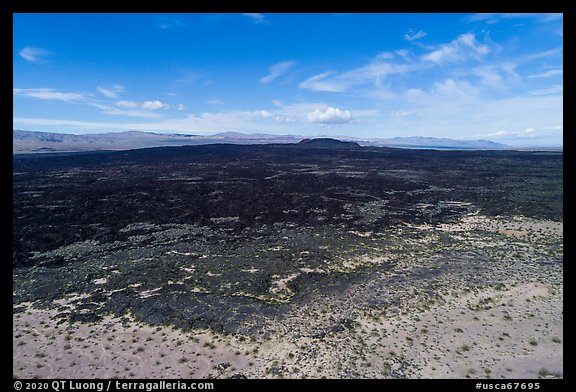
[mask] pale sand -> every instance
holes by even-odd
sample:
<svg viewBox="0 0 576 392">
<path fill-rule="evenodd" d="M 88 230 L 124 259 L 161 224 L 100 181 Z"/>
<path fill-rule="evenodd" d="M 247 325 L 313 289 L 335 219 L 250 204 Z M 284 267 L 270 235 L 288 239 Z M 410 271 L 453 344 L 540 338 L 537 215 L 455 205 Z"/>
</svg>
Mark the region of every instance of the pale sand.
<svg viewBox="0 0 576 392">
<path fill-rule="evenodd" d="M 383 377 L 389 367 L 397 371 L 403 362 L 413 364 L 403 371 L 408 378 L 537 378 L 541 369 L 562 376 L 563 347 L 562 290 L 537 283 L 528 283 L 505 291 L 485 290 L 481 292 L 463 293 L 427 311 L 386 318 L 359 317 L 360 330 L 331 334 L 319 341 L 308 336 L 296 337 L 279 333 L 267 340 L 261 337 L 254 342 L 247 339 L 241 342 L 239 337 L 218 335 L 208 331 L 186 333 L 166 327 L 159 328 L 109 317 L 96 324 L 55 324 L 55 312 L 30 308 L 14 317 L 14 359 L 13 372 L 16 377 L 65 378 L 157 378 L 164 377 L 187 378 L 227 377 L 237 373 L 260 378 L 278 376 L 270 372 L 275 360 L 284 377 L 344 377 L 347 369 L 357 367 L 348 360 L 358 354 L 358 342 L 367 349 L 352 377 Z M 478 303 L 491 304 L 492 308 L 475 310 Z M 363 369 L 361 363 L 372 363 Z M 481 301 L 489 297 L 495 301 Z"/>
<path fill-rule="evenodd" d="M 410 377 L 427 378 L 463 378 L 467 377 L 518 378 L 537 378 L 539 370 L 543 368 L 562 375 L 563 363 L 562 339 L 563 335 L 562 293 L 541 284 L 530 283 L 505 291 L 485 290 L 481 293 L 465 294 L 431 310 L 382 323 L 380 327 L 394 332 L 381 342 L 383 347 L 391 347 L 396 342 L 406 342 L 406 336 L 413 339 L 403 344 L 398 351 L 422 368 L 409 373 Z M 488 297 L 494 300 L 489 302 L 493 308 L 476 310 L 477 303 Z M 559 343 L 553 342 L 554 337 L 560 339 Z"/>
<path fill-rule="evenodd" d="M 217 375 L 215 365 L 230 362 L 229 371 L 246 367 L 248 361 L 245 356 L 235 355 L 235 350 L 228 346 L 207 331 L 189 334 L 166 327 L 160 328 L 148 326 L 132 321 L 124 323 L 118 318 L 108 317 L 96 324 L 75 324 L 71 326 L 67 323 L 57 325 L 53 318 L 57 312 L 31 309 L 14 317 L 14 337 L 13 341 L 14 361 L 13 367 L 14 375 L 23 378 L 37 377 L 45 378 L 204 378 L 212 374 Z M 208 346 L 213 340 L 217 347 Z"/>
</svg>

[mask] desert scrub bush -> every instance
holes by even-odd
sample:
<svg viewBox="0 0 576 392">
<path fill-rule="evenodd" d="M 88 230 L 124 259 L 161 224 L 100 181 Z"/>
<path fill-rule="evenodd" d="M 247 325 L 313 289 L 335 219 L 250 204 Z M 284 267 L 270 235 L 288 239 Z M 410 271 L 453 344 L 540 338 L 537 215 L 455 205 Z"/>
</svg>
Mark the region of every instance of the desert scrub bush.
<svg viewBox="0 0 576 392">
<path fill-rule="evenodd" d="M 540 378 L 547 378 L 551 376 L 555 378 L 559 378 L 561 377 L 560 373 L 556 372 L 552 372 L 545 368 L 541 368 L 538 372 L 539 379 Z"/>
</svg>

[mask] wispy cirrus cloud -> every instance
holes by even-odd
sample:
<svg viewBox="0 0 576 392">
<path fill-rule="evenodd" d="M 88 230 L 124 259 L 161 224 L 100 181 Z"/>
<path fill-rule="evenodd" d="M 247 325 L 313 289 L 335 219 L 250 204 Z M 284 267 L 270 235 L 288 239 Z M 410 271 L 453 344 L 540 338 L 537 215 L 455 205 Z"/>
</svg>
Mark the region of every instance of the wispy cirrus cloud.
<svg viewBox="0 0 576 392">
<path fill-rule="evenodd" d="M 427 33 L 421 30 L 414 32 L 415 31 L 410 29 L 408 32 L 409 33 L 404 34 L 404 39 L 410 42 L 415 41 L 419 39 L 424 38 L 427 34 Z"/>
<path fill-rule="evenodd" d="M 494 24 L 499 22 L 503 20 L 518 19 L 528 19 L 537 21 L 541 23 L 544 23 L 556 21 L 563 20 L 563 13 L 479 13 L 472 15 L 465 18 L 466 22 L 474 22 L 481 21 L 485 22 L 489 24 Z"/>
<path fill-rule="evenodd" d="M 175 78 L 175 82 L 182 84 L 192 84 L 198 82 L 204 78 L 205 78 L 205 74 L 201 72 L 191 69 L 184 69 L 179 72 L 180 76 L 176 79 Z M 205 81 L 205 85 L 212 83 L 209 81 Z"/>
<path fill-rule="evenodd" d="M 118 94 L 124 91 L 124 86 L 118 84 L 114 84 L 114 85 L 108 88 L 101 87 L 97 87 L 97 91 L 104 96 L 108 98 L 118 98 Z"/>
<path fill-rule="evenodd" d="M 333 71 L 327 71 L 310 77 L 299 84 L 300 88 L 314 91 L 337 92 L 347 92 L 355 88 L 370 85 L 377 88 L 385 86 L 389 83 L 389 79 L 394 76 L 402 76 L 413 72 L 422 71 L 437 66 L 443 66 L 470 61 L 479 61 L 491 51 L 489 45 L 479 42 L 474 34 L 467 33 L 459 36 L 450 42 L 428 47 L 426 52 L 417 57 L 410 51 L 402 49 L 380 53 L 370 62 L 360 67 L 340 73 Z M 420 31 L 413 36 L 423 36 L 424 32 Z M 383 87 L 380 92 L 384 92 Z"/>
<path fill-rule="evenodd" d="M 268 84 L 282 76 L 286 74 L 296 63 L 293 61 L 285 61 L 274 64 L 269 68 L 269 73 L 265 76 L 260 79 L 260 82 L 264 84 Z"/>
<path fill-rule="evenodd" d="M 93 93 L 88 94 L 72 92 L 65 92 L 50 88 L 35 88 L 31 89 L 13 88 L 13 95 L 16 96 L 36 99 L 48 101 L 59 101 L 69 103 L 79 104 L 100 109 L 103 114 L 111 115 L 137 117 L 153 119 L 162 117 L 163 116 L 155 111 L 170 108 L 170 105 L 158 100 L 150 100 L 142 102 L 129 101 L 125 100 L 116 102 L 116 106 L 111 106 L 100 103 L 95 97 Z M 108 98 L 112 98 L 116 97 L 117 92 L 123 91 L 123 87 L 119 85 L 115 85 L 112 89 L 108 89 L 99 87 L 97 89 L 101 94 Z M 184 110 L 184 106 L 180 104 L 175 108 L 179 110 Z"/>
<path fill-rule="evenodd" d="M 480 44 L 473 33 L 467 33 L 461 35 L 449 43 L 442 44 L 436 49 L 422 56 L 422 60 L 430 61 L 439 64 L 451 62 L 463 61 L 471 58 L 475 59 L 479 59 L 490 52 L 488 45 Z"/>
<path fill-rule="evenodd" d="M 548 78 L 556 76 L 563 75 L 563 68 L 557 68 L 555 69 L 550 69 L 540 73 L 529 75 L 528 78 L 533 79 L 544 78 Z"/>
<path fill-rule="evenodd" d="M 406 117 L 415 115 L 417 113 L 413 111 L 393 111 L 391 114 L 392 117 L 397 117 L 395 118 L 402 117 Z"/>
<path fill-rule="evenodd" d="M 521 78 L 516 69 L 518 64 L 511 62 L 505 62 L 507 63 L 484 65 L 475 67 L 470 70 L 471 74 L 479 77 L 482 84 L 493 89 L 500 90 L 508 88 L 519 82 Z"/>
<path fill-rule="evenodd" d="M 96 103 L 90 103 L 89 105 L 100 109 L 102 113 L 107 115 L 122 116 L 135 117 L 152 119 L 157 118 L 161 118 L 162 116 L 161 114 L 154 112 L 132 109 L 120 109 L 116 107 L 109 106 Z"/>
<path fill-rule="evenodd" d="M 338 80 L 334 81 L 329 77 L 336 73 L 333 71 L 329 71 L 316 75 L 310 77 L 299 84 L 299 87 L 303 89 L 308 89 L 314 91 L 338 92 L 342 92 L 346 90 L 347 86 L 342 85 Z"/>
<path fill-rule="evenodd" d="M 257 24 L 263 24 L 268 23 L 268 21 L 265 16 L 261 13 L 242 13 L 242 15 L 247 17 L 249 18 Z"/>
<path fill-rule="evenodd" d="M 87 95 L 82 93 L 64 92 L 60 91 L 50 88 L 35 88 L 31 89 L 13 88 L 13 95 L 18 96 L 38 99 L 43 100 L 52 100 L 68 102 L 77 102 L 85 100 L 87 97 Z"/>
<path fill-rule="evenodd" d="M 299 84 L 299 88 L 308 89 L 314 91 L 337 92 L 346 92 L 353 88 L 368 84 L 378 86 L 382 84 L 387 76 L 391 75 L 407 73 L 421 67 L 416 64 L 398 63 L 387 61 L 383 61 L 379 56 L 377 59 L 361 67 L 345 72 L 338 74 L 333 71 L 329 71 L 310 77 Z"/>
<path fill-rule="evenodd" d="M 548 50 L 537 52 L 527 55 L 523 56 L 522 58 L 518 59 L 518 62 L 528 62 L 536 60 L 556 58 L 562 56 L 563 52 L 563 47 L 559 47 Z"/>
<path fill-rule="evenodd" d="M 46 61 L 46 58 L 53 53 L 44 49 L 32 47 L 25 47 L 19 51 L 19 55 L 24 59 L 29 62 L 34 63 L 38 63 Z"/>
<path fill-rule="evenodd" d="M 164 14 L 156 15 L 155 22 L 156 26 L 162 29 L 167 30 L 175 29 L 187 27 L 188 23 L 180 16 Z"/>
</svg>

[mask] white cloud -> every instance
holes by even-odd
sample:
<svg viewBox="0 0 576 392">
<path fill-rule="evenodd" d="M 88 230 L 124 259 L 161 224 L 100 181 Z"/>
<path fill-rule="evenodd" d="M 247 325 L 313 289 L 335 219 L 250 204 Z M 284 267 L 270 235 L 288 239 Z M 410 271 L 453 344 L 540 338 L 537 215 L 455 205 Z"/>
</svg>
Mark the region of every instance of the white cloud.
<svg viewBox="0 0 576 392">
<path fill-rule="evenodd" d="M 184 104 L 180 103 L 181 104 L 178 104 L 176 108 L 178 109 L 176 110 L 182 111 L 186 109 L 186 106 Z"/>
<path fill-rule="evenodd" d="M 103 95 L 108 98 L 118 98 L 118 93 L 120 93 L 124 91 L 124 86 L 116 84 L 109 88 L 97 87 L 98 92 L 99 92 Z"/>
<path fill-rule="evenodd" d="M 404 39 L 410 42 L 420 39 L 426 36 L 428 34 L 420 29 L 418 32 L 414 32 L 413 30 L 409 30 L 407 34 L 404 34 Z"/>
<path fill-rule="evenodd" d="M 116 102 L 116 106 L 124 107 L 129 108 L 140 108 L 148 110 L 168 109 L 171 106 L 158 100 L 152 100 L 146 101 L 141 103 L 132 101 L 123 100 Z M 183 110 L 182 108 L 177 110 Z"/>
<path fill-rule="evenodd" d="M 48 88 L 26 89 L 13 88 L 13 95 L 34 98 L 44 100 L 55 100 L 69 102 L 76 102 L 84 100 L 87 97 L 83 94 L 79 93 L 61 92 L 54 89 Z"/>
<path fill-rule="evenodd" d="M 261 111 L 238 111 L 207 113 L 202 113 L 198 115 L 189 114 L 182 117 L 163 118 L 158 112 L 131 110 L 126 110 L 100 105 L 91 105 L 101 109 L 104 113 L 117 116 L 128 116 L 159 120 L 131 122 L 119 121 L 81 121 L 70 119 L 13 117 L 14 126 L 28 125 L 64 128 L 68 127 L 72 130 L 77 131 L 81 130 L 94 132 L 126 130 L 161 131 L 201 133 L 210 134 L 235 130 L 250 133 L 257 133 L 264 132 L 272 134 L 285 134 L 293 131 L 293 125 L 294 119 L 279 114 L 271 113 L 273 117 L 263 119 Z"/>
<path fill-rule="evenodd" d="M 355 122 L 351 112 L 347 110 L 342 110 L 338 108 L 329 107 L 323 112 L 319 109 L 314 110 L 308 114 L 308 121 L 312 123 L 327 124 L 342 124 Z"/>
<path fill-rule="evenodd" d="M 273 81 L 287 73 L 296 63 L 293 61 L 283 61 L 285 62 L 280 62 L 273 65 L 269 68 L 269 74 L 261 78 L 260 81 L 262 83 L 267 84 Z"/>
<path fill-rule="evenodd" d="M 473 33 L 467 33 L 461 35 L 457 38 L 449 43 L 440 45 L 439 48 L 422 56 L 422 60 L 430 61 L 439 64 L 443 64 L 452 62 L 463 61 L 471 58 L 478 59 L 490 52 L 490 48 L 486 45 L 479 44 Z"/>
<path fill-rule="evenodd" d="M 416 114 L 416 112 L 412 111 L 395 111 L 391 113 L 392 118 L 393 117 L 403 117 L 412 116 Z"/>
<path fill-rule="evenodd" d="M 557 126 L 553 127 L 541 127 L 537 128 L 533 127 L 528 127 L 523 129 L 509 130 L 503 130 L 495 132 L 490 133 L 482 136 L 488 138 L 498 139 L 533 138 L 541 138 L 551 134 L 557 133 L 561 134 L 563 127 L 561 126 Z"/>
<path fill-rule="evenodd" d="M 259 116 L 265 119 L 272 119 L 277 122 L 282 123 L 290 123 L 297 122 L 295 121 L 297 120 L 290 116 L 287 116 L 279 114 L 275 114 L 265 110 L 262 110 L 258 112 Z"/>
<path fill-rule="evenodd" d="M 19 51 L 19 55 L 27 61 L 32 63 L 36 63 L 43 62 L 47 56 L 48 56 L 52 53 L 44 49 L 31 47 L 26 47 Z"/>
<path fill-rule="evenodd" d="M 259 113 L 262 118 L 269 118 L 273 116 L 272 113 L 269 112 L 265 110 L 261 110 Z"/>
<path fill-rule="evenodd" d="M 243 13 L 241 14 L 247 17 L 248 17 L 258 24 L 262 24 L 268 22 L 264 15 L 260 13 Z"/>
<path fill-rule="evenodd" d="M 208 104 L 213 105 L 222 105 L 223 103 L 223 101 L 219 99 L 213 99 L 206 101 Z"/>
<path fill-rule="evenodd" d="M 170 106 L 158 100 L 154 100 L 152 101 L 146 101 L 141 104 L 141 108 L 149 110 L 168 109 Z"/>
</svg>

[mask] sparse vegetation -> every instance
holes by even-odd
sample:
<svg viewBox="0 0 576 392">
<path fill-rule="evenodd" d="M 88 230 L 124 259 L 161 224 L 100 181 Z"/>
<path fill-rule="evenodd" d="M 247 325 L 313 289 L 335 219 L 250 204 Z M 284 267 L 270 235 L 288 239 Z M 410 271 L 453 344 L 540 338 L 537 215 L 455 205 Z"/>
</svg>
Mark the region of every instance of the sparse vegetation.
<svg viewBox="0 0 576 392">
<path fill-rule="evenodd" d="M 540 378 L 561 378 L 561 374 L 557 372 L 552 372 L 545 368 L 541 368 L 538 372 L 539 379 Z"/>
</svg>

